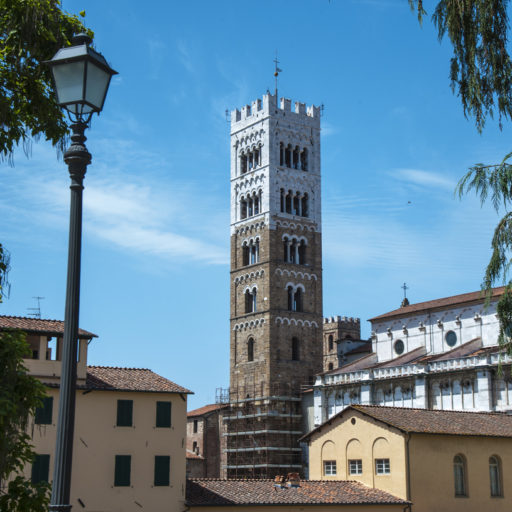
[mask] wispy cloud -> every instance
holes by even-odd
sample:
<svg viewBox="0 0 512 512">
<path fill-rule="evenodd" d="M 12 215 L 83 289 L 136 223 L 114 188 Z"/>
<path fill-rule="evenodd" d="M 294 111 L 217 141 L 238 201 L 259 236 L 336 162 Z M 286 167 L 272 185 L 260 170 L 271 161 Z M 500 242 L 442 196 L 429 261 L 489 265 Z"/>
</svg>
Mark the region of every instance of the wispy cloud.
<svg viewBox="0 0 512 512">
<path fill-rule="evenodd" d="M 148 44 L 149 59 L 150 73 L 150 78 L 154 80 L 158 79 L 160 77 L 160 73 L 166 52 L 166 46 L 161 40 L 157 39 L 150 39 L 147 44 Z"/>
<path fill-rule="evenodd" d="M 190 50 L 187 44 L 183 41 L 178 41 L 177 46 L 178 53 L 178 57 L 181 63 L 185 68 L 185 69 L 191 73 L 194 73 L 196 69 L 191 56 Z"/>
<path fill-rule="evenodd" d="M 398 169 L 389 173 L 397 179 L 412 184 L 422 186 L 454 190 L 456 183 L 450 178 L 442 174 L 430 171 L 414 169 Z"/>
</svg>

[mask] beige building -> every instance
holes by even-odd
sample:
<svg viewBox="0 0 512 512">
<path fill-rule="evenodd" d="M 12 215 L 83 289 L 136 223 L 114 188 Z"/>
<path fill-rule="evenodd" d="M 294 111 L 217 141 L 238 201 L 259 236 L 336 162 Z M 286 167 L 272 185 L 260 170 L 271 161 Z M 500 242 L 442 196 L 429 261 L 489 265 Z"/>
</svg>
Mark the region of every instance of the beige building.
<svg viewBox="0 0 512 512">
<path fill-rule="evenodd" d="M 309 478 L 331 481 L 351 479 L 410 501 L 414 512 L 447 511 L 509 511 L 512 506 L 512 416 L 499 413 L 479 413 L 353 405 L 334 416 L 301 439 L 309 443 Z"/>
<path fill-rule="evenodd" d="M 273 479 L 246 480 L 193 479 L 187 481 L 186 501 L 187 509 L 191 512 L 231 512 L 245 509 L 251 512 L 331 512 L 336 509 L 345 512 L 404 512 L 409 503 L 405 500 L 378 489 L 374 489 L 355 481 L 302 481 L 295 485 L 276 485 Z"/>
<path fill-rule="evenodd" d="M 146 369 L 87 366 L 87 347 L 94 334 L 80 330 L 80 345 L 77 375 L 76 410 L 71 498 L 73 509 L 89 512 L 118 512 L 170 510 L 183 510 L 185 495 L 185 440 L 187 395 L 190 391 Z M 47 386 L 48 395 L 42 408 L 37 411 L 30 428 L 30 432 L 37 456 L 33 465 L 26 468 L 25 475 L 35 481 L 51 481 L 53 473 L 59 394 L 60 358 L 64 322 L 1 316 L 0 331 L 7 328 L 17 328 L 25 331 L 32 350 L 32 358 L 24 361 L 27 368 Z"/>
</svg>

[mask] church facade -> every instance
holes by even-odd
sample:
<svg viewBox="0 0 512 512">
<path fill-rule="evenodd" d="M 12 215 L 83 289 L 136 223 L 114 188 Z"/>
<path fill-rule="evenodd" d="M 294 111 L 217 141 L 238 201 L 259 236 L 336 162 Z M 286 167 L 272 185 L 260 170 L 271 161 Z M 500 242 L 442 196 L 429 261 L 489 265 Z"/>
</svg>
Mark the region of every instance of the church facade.
<svg viewBox="0 0 512 512">
<path fill-rule="evenodd" d="M 482 292 L 475 292 L 414 304 L 406 304 L 396 310 L 372 318 L 371 352 L 330 371 L 318 375 L 312 392 L 304 400 L 305 408 L 309 409 L 307 430 L 319 425 L 351 404 L 376 405 L 446 410 L 512 412 L 512 391 L 511 358 L 500 353 L 498 342 L 499 324 L 496 314 L 496 304 L 504 288 L 495 288 L 488 306 Z"/>
<path fill-rule="evenodd" d="M 315 375 L 322 371 L 322 276 L 320 166 L 320 108 L 297 102 L 292 106 L 291 101 L 269 93 L 231 114 L 231 165 L 230 382 L 229 408 L 224 413 L 227 463 L 224 468 L 224 475 L 231 478 L 272 476 L 301 469 L 301 451 L 297 441 L 301 434 L 301 388 L 313 383 Z"/>
</svg>

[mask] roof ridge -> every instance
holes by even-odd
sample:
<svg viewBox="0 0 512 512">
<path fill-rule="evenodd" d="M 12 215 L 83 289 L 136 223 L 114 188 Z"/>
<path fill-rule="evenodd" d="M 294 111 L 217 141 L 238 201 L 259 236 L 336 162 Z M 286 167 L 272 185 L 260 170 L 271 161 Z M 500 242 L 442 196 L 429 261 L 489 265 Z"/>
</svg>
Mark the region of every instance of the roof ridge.
<svg viewBox="0 0 512 512">
<path fill-rule="evenodd" d="M 57 322 L 64 323 L 64 321 L 62 320 L 53 319 L 45 318 L 38 318 L 25 316 L 7 315 L 0 315 L 0 318 L 4 318 L 21 319 L 36 321 L 40 321 Z"/>
<path fill-rule="evenodd" d="M 448 413 L 469 414 L 486 415 L 507 416 L 511 416 L 505 412 L 493 411 L 480 411 L 458 410 L 449 410 L 428 408 L 410 407 L 387 406 L 379 405 L 357 404 L 350 404 L 349 407 L 360 408 L 372 408 L 385 409 L 389 410 L 391 409 L 403 411 L 416 411 L 441 413 L 443 414 Z"/>
<path fill-rule="evenodd" d="M 87 368 L 95 368 L 110 369 L 129 370 L 133 370 L 150 371 L 154 373 L 151 369 L 147 368 L 128 367 L 110 366 L 109 366 L 88 365 Z M 163 377 L 159 375 L 160 377 L 164 378 L 166 377 Z"/>
</svg>

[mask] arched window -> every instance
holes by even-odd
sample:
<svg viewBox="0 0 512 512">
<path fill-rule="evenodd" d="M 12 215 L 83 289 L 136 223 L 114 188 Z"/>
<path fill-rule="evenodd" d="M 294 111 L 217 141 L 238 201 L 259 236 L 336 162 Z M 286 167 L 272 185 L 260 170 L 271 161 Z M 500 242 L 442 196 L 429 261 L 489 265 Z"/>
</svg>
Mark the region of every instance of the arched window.
<svg viewBox="0 0 512 512">
<path fill-rule="evenodd" d="M 280 144 L 280 166 L 283 166 L 284 164 L 284 146 L 282 142 Z"/>
<path fill-rule="evenodd" d="M 303 239 L 299 244 L 298 249 L 298 263 L 303 265 L 306 264 L 306 245 Z"/>
<path fill-rule="evenodd" d="M 292 348 L 291 346 L 292 352 L 292 360 L 295 361 L 299 361 L 300 359 L 300 344 L 298 338 L 294 337 L 292 339 Z"/>
<path fill-rule="evenodd" d="M 289 245 L 288 238 L 286 237 L 284 237 L 283 242 L 283 260 L 284 262 L 288 262 L 289 254 Z"/>
<path fill-rule="evenodd" d="M 257 310 L 257 291 L 255 287 L 252 292 L 252 312 L 256 312 Z"/>
<path fill-rule="evenodd" d="M 249 217 L 253 216 L 253 198 L 251 197 L 249 197 L 247 201 L 248 206 L 247 207 L 247 216 Z"/>
<path fill-rule="evenodd" d="M 288 262 L 292 263 L 296 263 L 297 249 L 297 241 L 293 239 L 290 245 L 290 250 Z"/>
<path fill-rule="evenodd" d="M 280 211 L 283 212 L 285 211 L 285 197 L 284 190 L 282 187 L 280 190 Z"/>
<path fill-rule="evenodd" d="M 199 454 L 198 444 L 197 441 L 194 441 L 193 443 L 192 450 L 194 453 Z"/>
<path fill-rule="evenodd" d="M 245 313 L 252 313 L 256 312 L 257 296 L 257 291 L 254 287 L 252 291 L 248 290 L 245 291 Z"/>
<path fill-rule="evenodd" d="M 455 496 L 467 496 L 466 468 L 466 464 L 465 457 L 459 454 L 455 456 L 453 460 L 454 480 Z"/>
<path fill-rule="evenodd" d="M 240 161 L 241 173 L 243 174 L 247 172 L 247 154 L 246 156 L 243 152 L 240 157 Z"/>
<path fill-rule="evenodd" d="M 299 153 L 300 151 L 298 146 L 296 146 L 293 151 L 293 167 L 294 169 L 298 169 L 299 165 Z"/>
<path fill-rule="evenodd" d="M 333 364 L 332 362 L 328 364 L 328 369 L 329 371 L 333 370 Z"/>
<path fill-rule="evenodd" d="M 301 288 L 298 288 L 295 292 L 294 296 L 293 311 L 302 312 L 303 310 L 303 294 Z"/>
<path fill-rule="evenodd" d="M 285 149 L 285 166 L 287 167 L 291 167 L 291 145 L 288 145 Z"/>
<path fill-rule="evenodd" d="M 495 455 L 489 458 L 490 485 L 491 496 L 495 497 L 499 497 L 503 496 L 502 485 L 501 462 L 500 458 Z"/>
<path fill-rule="evenodd" d="M 328 338 L 328 349 L 329 351 L 333 350 L 333 346 L 334 340 L 333 341 L 333 336 L 331 333 Z"/>
<path fill-rule="evenodd" d="M 308 205 L 308 195 L 309 194 L 305 193 L 302 198 L 301 201 L 301 205 L 302 209 L 301 213 L 303 217 L 307 217 L 309 216 Z"/>
<path fill-rule="evenodd" d="M 295 196 L 293 198 L 293 214 L 299 216 L 300 214 L 300 196 L 298 191 Z"/>
<path fill-rule="evenodd" d="M 285 201 L 285 207 L 286 213 L 292 214 L 292 191 L 290 190 L 286 196 Z"/>
<path fill-rule="evenodd" d="M 289 311 L 293 311 L 294 297 L 293 288 L 290 286 L 288 286 L 287 291 L 287 297 L 288 309 Z"/>
<path fill-rule="evenodd" d="M 256 215 L 260 213 L 260 204 L 259 195 L 255 195 L 254 198 L 254 215 Z"/>
<path fill-rule="evenodd" d="M 301 163 L 301 170 L 306 171 L 308 170 L 308 152 L 307 148 L 304 148 L 300 155 Z"/>
<path fill-rule="evenodd" d="M 254 339 L 250 337 L 247 343 L 247 360 L 250 362 L 254 360 Z"/>
<path fill-rule="evenodd" d="M 240 202 L 240 217 L 241 219 L 245 219 L 247 216 L 247 202 L 242 198 Z"/>
<path fill-rule="evenodd" d="M 249 257 L 250 249 L 247 243 L 244 243 L 243 247 L 242 248 L 242 263 L 244 266 L 249 265 Z"/>
</svg>

